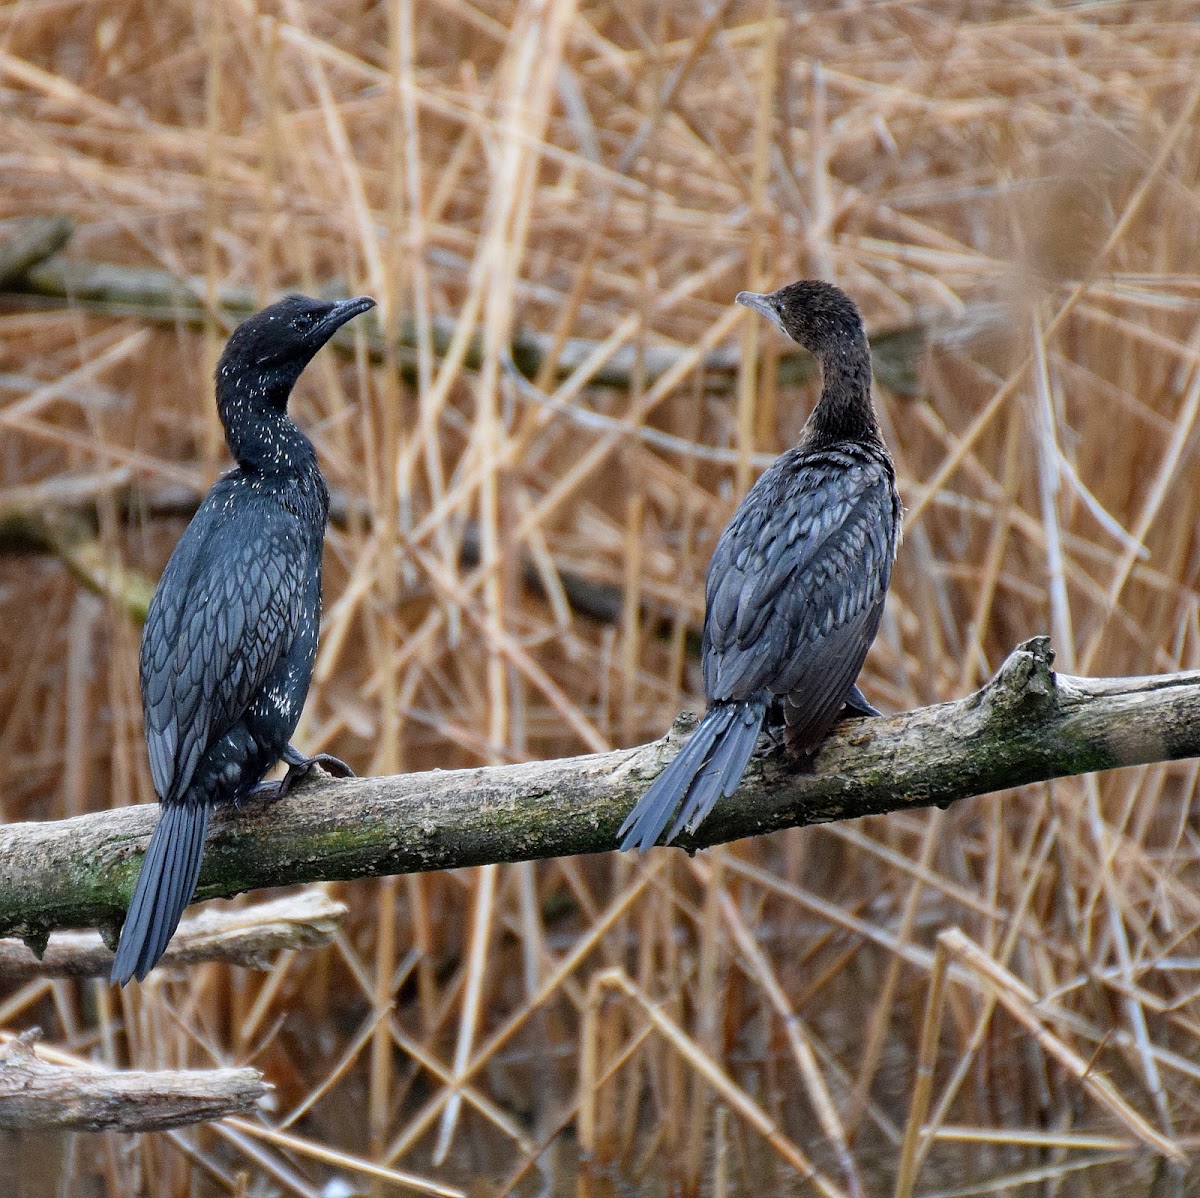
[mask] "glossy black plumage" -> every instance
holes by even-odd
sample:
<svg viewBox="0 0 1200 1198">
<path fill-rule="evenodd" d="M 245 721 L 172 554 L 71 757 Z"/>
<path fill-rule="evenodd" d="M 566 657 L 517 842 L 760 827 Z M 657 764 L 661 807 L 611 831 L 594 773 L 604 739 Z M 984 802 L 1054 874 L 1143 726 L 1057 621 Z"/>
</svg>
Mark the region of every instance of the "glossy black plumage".
<svg viewBox="0 0 1200 1198">
<path fill-rule="evenodd" d="M 321 600 L 321 557 L 329 500 L 312 445 L 285 413 L 291 389 L 307 363 L 343 323 L 374 304 L 365 297 L 336 304 L 292 295 L 250 318 L 232 334 L 216 370 L 217 403 L 229 447 L 239 465 L 214 485 L 176 545 L 150 604 L 141 642 L 140 675 L 146 738 L 152 776 L 163 810 L 152 836 L 121 935 L 111 980 L 143 979 L 161 956 L 196 888 L 211 804 L 242 799 L 281 757 L 300 772 L 309 761 L 288 745 L 305 701 L 315 657 Z"/>
<path fill-rule="evenodd" d="M 755 483 L 720 537 L 708 570 L 702 658 L 707 710 L 695 733 L 637 803 L 619 832 L 621 849 L 652 847 L 670 823 L 664 843 L 698 826 L 719 799 L 735 792 L 764 722 L 780 725 L 786 744 L 799 755 L 814 751 L 846 707 L 856 714 L 875 714 L 854 684 L 880 621 L 900 530 L 900 509 L 891 461 L 880 435 L 871 401 L 869 351 L 858 310 L 843 292 L 825 283 L 805 280 L 765 296 L 741 292 L 737 300 L 764 313 L 822 361 L 824 389 L 798 445 L 780 456 Z"/>
</svg>

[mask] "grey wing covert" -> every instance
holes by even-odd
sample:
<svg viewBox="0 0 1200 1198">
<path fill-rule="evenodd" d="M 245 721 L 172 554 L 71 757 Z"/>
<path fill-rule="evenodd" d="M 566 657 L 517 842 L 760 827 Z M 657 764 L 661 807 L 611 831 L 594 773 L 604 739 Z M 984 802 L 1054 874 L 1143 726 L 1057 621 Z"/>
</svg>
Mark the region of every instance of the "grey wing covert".
<svg viewBox="0 0 1200 1198">
<path fill-rule="evenodd" d="M 763 491 L 754 504 L 748 501 L 722 537 L 710 568 L 703 664 L 709 702 L 757 697 L 781 703 L 789 745 L 804 752 L 817 744 L 833 724 L 853 686 L 878 626 L 894 556 L 897 512 L 890 467 L 866 456 L 837 450 L 801 459 L 787 454 L 759 481 Z"/>
</svg>

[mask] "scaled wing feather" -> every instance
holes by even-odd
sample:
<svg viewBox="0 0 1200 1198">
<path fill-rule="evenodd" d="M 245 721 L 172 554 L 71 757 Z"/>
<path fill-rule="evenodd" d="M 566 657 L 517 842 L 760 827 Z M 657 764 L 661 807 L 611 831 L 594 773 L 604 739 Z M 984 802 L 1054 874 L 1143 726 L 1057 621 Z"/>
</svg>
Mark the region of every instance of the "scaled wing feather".
<svg viewBox="0 0 1200 1198">
<path fill-rule="evenodd" d="M 835 662 L 853 665 L 855 676 L 874 633 L 889 579 L 895 538 L 891 477 L 884 463 L 839 460 L 845 456 L 837 450 L 838 461 L 773 467 L 755 484 L 763 490 L 759 503 L 746 502 L 719 542 L 710 567 L 703 665 L 708 700 L 746 699 L 756 694 L 786 695 L 805 680 L 823 693 L 808 693 L 804 701 L 815 709 L 825 707 L 823 689 L 843 688 L 842 669 L 831 669 Z M 829 700 L 840 706 L 841 695 Z"/>
<path fill-rule="evenodd" d="M 231 521 L 194 521 L 180 540 L 165 573 L 176 576 L 156 590 L 142 635 L 141 676 L 147 745 L 154 784 L 159 797 L 168 803 L 184 797 L 201 757 L 240 718 L 295 635 L 300 615 L 303 583 L 309 566 L 300 524 L 288 512 L 278 512 L 253 527 Z M 205 501 L 221 509 L 220 483 Z M 189 537 L 193 529 L 208 529 L 205 537 Z M 214 604 L 221 613 L 216 620 L 211 619 Z"/>
</svg>

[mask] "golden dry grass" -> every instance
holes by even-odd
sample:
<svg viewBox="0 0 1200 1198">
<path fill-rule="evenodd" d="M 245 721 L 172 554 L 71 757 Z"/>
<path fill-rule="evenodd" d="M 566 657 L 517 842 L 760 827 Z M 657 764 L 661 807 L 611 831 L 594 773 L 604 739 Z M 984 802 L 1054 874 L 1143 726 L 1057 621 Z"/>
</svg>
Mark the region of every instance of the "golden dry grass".
<svg viewBox="0 0 1200 1198">
<path fill-rule="evenodd" d="M 813 394 L 771 382 L 779 342 L 730 303 L 735 291 L 820 274 L 851 291 L 874 329 L 920 321 L 932 331 L 919 397 L 878 396 L 909 511 L 905 544 L 864 689 L 893 710 L 965 693 L 1020 639 L 1049 629 L 1065 671 L 1113 674 L 1191 669 L 1200 658 L 1197 462 L 1200 4 L 1192 0 L 810 4 L 538 0 L 359 3 L 17 0 L 0 8 L 0 218 L 64 211 L 78 222 L 73 255 L 199 276 L 206 299 L 227 284 L 314 290 L 334 280 L 377 296 L 386 322 L 415 317 L 420 338 L 411 382 L 390 363 L 322 356 L 294 404 L 336 488 L 369 504 L 373 521 L 330 533 L 324 640 L 299 742 L 380 772 L 560 755 L 656 737 L 699 688 L 685 633 L 699 624 L 707 554 L 759 462 L 794 439 Z M 118 994 L 101 984 L 37 982 L 0 992 L 0 1027 L 42 1026 L 61 1047 L 121 1064 L 256 1063 L 278 1088 L 272 1112 L 155 1137 L 7 1141 L 8 1162 L 29 1193 L 316 1194 L 333 1177 L 382 1194 L 403 1170 L 472 1193 L 951 1194 L 1170 1194 L 1176 1181 L 1146 1145 L 1163 1136 L 1190 1151 L 1200 1138 L 1200 926 L 1193 766 L 1186 763 L 1041 786 L 953 807 L 777 835 L 700 855 L 605 856 L 337 887 L 354 912 L 335 950 L 281 959 L 267 975 L 210 966 Z M 0 310 L 0 490 L 119 468 L 147 489 L 206 485 L 225 464 L 207 382 L 223 331 L 204 334 L 9 299 Z M 152 798 L 141 744 L 134 627 L 49 557 L 0 560 L 0 740 L 4 819 L 42 818 Z M 517 327 L 596 342 L 595 368 L 621 348 L 679 347 L 677 370 L 626 390 L 589 386 L 587 371 L 539 380 L 576 418 L 513 391 L 496 354 Z M 624 594 L 619 623 L 595 624 L 521 587 L 520 552 L 537 560 L 553 598 L 556 570 L 578 570 Z M 101 502 L 100 539 L 130 564 L 156 574 L 181 525 L 134 519 Z M 432 348 L 433 317 L 481 330 L 488 353 L 478 370 Z M 708 347 L 738 347 L 742 366 L 731 389 L 698 369 Z M 725 454 L 664 451 L 638 434 L 644 424 Z M 481 565 L 459 564 L 463 521 L 479 521 Z"/>
</svg>

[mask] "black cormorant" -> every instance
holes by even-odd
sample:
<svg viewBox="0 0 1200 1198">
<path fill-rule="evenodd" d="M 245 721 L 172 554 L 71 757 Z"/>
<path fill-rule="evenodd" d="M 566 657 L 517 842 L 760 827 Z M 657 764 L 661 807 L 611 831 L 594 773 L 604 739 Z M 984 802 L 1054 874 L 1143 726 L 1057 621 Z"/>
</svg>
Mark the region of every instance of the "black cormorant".
<svg viewBox="0 0 1200 1198">
<path fill-rule="evenodd" d="M 244 799 L 280 758 L 290 766 L 281 793 L 315 761 L 348 774 L 343 764 L 324 755 L 307 759 L 288 743 L 301 714 L 314 665 L 321 605 L 322 546 L 330 501 L 312 444 L 287 415 L 287 401 L 298 377 L 315 354 L 345 322 L 375 305 L 367 296 L 332 303 L 293 294 L 253 316 L 233 332 L 216 369 L 216 400 L 227 443 L 238 466 L 215 483 L 174 549 L 149 606 L 141 642 L 140 675 L 146 739 L 153 782 L 163 809 L 147 850 L 121 934 L 110 978 L 123 986 L 134 975 L 141 981 L 161 957 L 197 884 L 211 804 Z"/>
<path fill-rule="evenodd" d="M 637 803 L 618 833 L 621 849 L 652 847 L 671 823 L 664 844 L 697 827 L 718 800 L 735 792 L 764 724 L 781 726 L 786 746 L 799 755 L 813 752 L 845 709 L 857 714 L 877 714 L 856 687 L 856 679 L 878 628 L 900 533 L 901 512 L 892 463 L 879 431 L 871 396 L 871 358 L 860 315 L 851 299 L 832 284 L 802 280 L 769 294 L 741 292 L 735 300 L 764 314 L 821 362 L 824 389 L 797 445 L 779 457 L 753 485 L 720 538 L 708 569 L 702 661 L 707 710 L 693 735 Z"/>
</svg>

